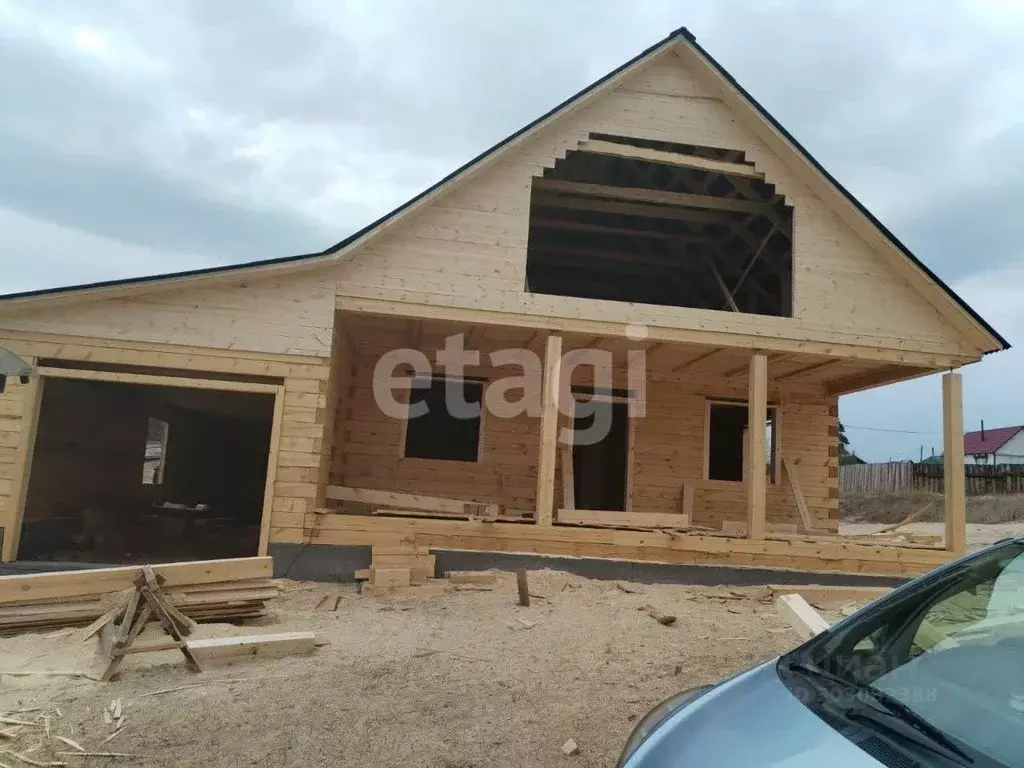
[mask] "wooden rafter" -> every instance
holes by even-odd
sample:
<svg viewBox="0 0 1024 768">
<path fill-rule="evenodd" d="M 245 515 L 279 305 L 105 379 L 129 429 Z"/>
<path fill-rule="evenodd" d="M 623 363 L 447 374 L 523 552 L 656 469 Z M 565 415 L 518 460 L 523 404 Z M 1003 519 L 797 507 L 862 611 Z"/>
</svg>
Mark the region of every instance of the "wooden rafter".
<svg viewBox="0 0 1024 768">
<path fill-rule="evenodd" d="M 718 173 L 742 176 L 763 180 L 765 175 L 757 170 L 752 163 L 738 163 L 711 159 L 702 157 L 599 140 L 589 140 L 579 144 L 579 150 L 608 156 L 632 159 Z"/>
<path fill-rule="evenodd" d="M 631 187 L 620 187 L 542 178 L 535 178 L 534 189 L 606 198 L 611 199 L 663 204 L 714 210 L 755 213 L 775 217 L 772 206 L 766 203 L 705 195 L 671 192 L 654 189 Z"/>
<path fill-rule="evenodd" d="M 800 377 L 817 372 L 840 363 L 846 362 L 846 360 L 839 358 L 833 359 L 808 365 L 785 374 L 776 377 L 776 381 L 788 380 Z"/>
<path fill-rule="evenodd" d="M 539 190 L 532 198 L 533 206 L 560 208 L 607 213 L 614 213 L 622 215 L 714 224 L 730 225 L 734 218 L 729 213 L 690 209 L 677 207 L 673 208 L 625 201 L 615 201 L 563 196 Z"/>
<path fill-rule="evenodd" d="M 645 228 L 620 227 L 582 222 L 556 219 L 535 216 L 530 219 L 530 228 L 571 231 L 587 233 L 620 235 L 635 237 L 683 242 L 705 242 L 721 240 L 720 236 L 704 235 L 684 235 Z"/>
<path fill-rule="evenodd" d="M 728 307 L 734 312 L 740 312 L 739 308 L 723 279 L 714 262 L 709 257 L 707 261 L 708 266 L 712 273 L 724 296 Z"/>
<path fill-rule="evenodd" d="M 672 371 L 677 373 L 687 369 L 691 369 L 724 351 L 724 348 L 715 348 L 698 356 L 682 363 L 674 367 Z"/>
</svg>

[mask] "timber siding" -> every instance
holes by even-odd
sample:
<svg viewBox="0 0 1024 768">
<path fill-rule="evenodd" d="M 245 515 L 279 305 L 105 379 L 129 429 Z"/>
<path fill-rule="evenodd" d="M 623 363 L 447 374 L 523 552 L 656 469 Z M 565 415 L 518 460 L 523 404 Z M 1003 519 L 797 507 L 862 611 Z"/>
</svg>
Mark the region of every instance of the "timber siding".
<svg viewBox="0 0 1024 768">
<path fill-rule="evenodd" d="M 350 262 L 334 268 L 342 308 L 359 310 L 363 299 L 563 318 L 578 318 L 694 330 L 716 329 L 755 345 L 757 339 L 826 342 L 904 351 L 909 359 L 915 353 L 975 356 L 980 352 L 893 269 L 892 265 L 849 228 L 756 137 L 718 97 L 684 68 L 681 60 L 670 52 L 639 71 L 594 103 L 560 120 L 423 209 L 355 251 Z M 531 181 L 589 137 L 590 132 L 742 150 L 794 209 L 794 318 L 785 318 L 530 294 L 524 289 Z"/>
</svg>

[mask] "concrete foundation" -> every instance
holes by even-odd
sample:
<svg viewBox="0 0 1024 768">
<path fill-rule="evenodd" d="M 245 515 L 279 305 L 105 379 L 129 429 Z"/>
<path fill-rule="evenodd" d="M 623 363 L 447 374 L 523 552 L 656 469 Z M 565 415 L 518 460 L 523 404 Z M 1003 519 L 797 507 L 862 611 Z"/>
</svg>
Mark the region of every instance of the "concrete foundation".
<svg viewBox="0 0 1024 768">
<path fill-rule="evenodd" d="M 788 570 L 729 567 L 709 565 L 688 565 L 506 553 L 431 549 L 436 559 L 436 577 L 450 571 L 498 569 L 508 571 L 549 569 L 563 571 L 588 578 L 629 581 L 640 583 L 671 583 L 716 586 L 752 586 L 768 584 L 817 584 L 833 586 L 893 586 L 904 583 L 907 579 L 856 574 L 819 573 Z M 371 548 L 367 546 L 352 546 L 271 544 L 269 553 L 274 559 L 274 576 L 318 581 L 352 582 L 356 570 L 370 567 Z"/>
</svg>

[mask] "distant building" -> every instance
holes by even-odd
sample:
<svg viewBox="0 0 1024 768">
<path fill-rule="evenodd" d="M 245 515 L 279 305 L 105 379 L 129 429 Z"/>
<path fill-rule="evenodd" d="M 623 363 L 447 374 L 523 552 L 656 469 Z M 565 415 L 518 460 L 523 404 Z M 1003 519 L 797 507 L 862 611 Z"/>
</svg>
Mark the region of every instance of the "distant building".
<svg viewBox="0 0 1024 768">
<path fill-rule="evenodd" d="M 1018 425 L 964 433 L 965 460 L 967 464 L 987 465 L 1004 464 L 1024 464 L 1024 425 Z"/>
</svg>

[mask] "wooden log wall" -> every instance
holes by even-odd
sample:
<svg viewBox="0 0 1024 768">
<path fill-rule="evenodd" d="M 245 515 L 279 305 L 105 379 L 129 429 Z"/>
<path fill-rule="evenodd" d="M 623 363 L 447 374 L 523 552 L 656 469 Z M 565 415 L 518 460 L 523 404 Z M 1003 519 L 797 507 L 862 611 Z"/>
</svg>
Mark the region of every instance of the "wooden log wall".
<svg viewBox="0 0 1024 768">
<path fill-rule="evenodd" d="M 301 516 L 315 508 L 327 415 L 330 358 L 326 357 L 270 354 L 131 341 L 18 332 L 0 329 L 0 343 L 25 358 L 59 360 L 67 364 L 144 367 L 147 372 L 187 377 L 214 378 L 244 378 L 281 383 L 285 389 L 280 448 L 275 474 L 272 508 L 273 517 L 281 516 L 285 524 L 295 515 Z M 19 462 L 23 460 L 32 419 L 23 418 L 33 410 L 25 407 L 26 401 L 31 401 L 31 386 L 12 383 L 0 398 L 0 527 L 4 527 L 7 542 L 15 523 L 16 495 L 21 475 Z M 13 554 L 5 543 L 5 558 L 12 559 Z"/>
<path fill-rule="evenodd" d="M 410 343 L 409 334 L 399 329 L 379 329 L 371 333 L 361 332 L 354 344 L 355 355 L 351 382 L 339 396 L 341 405 L 335 419 L 330 483 L 334 485 L 434 496 L 500 505 L 513 510 L 534 510 L 536 495 L 536 477 L 540 437 L 539 418 L 526 415 L 501 419 L 488 412 L 483 416 L 481 461 L 474 463 L 402 458 L 403 422 L 382 413 L 373 399 L 372 380 L 374 366 L 382 353 Z M 635 420 L 634 437 L 632 512 L 682 513 L 682 486 L 686 480 L 702 480 L 706 398 L 745 398 L 746 388 L 724 379 L 694 376 L 685 381 L 653 380 L 647 383 L 647 416 Z M 788 395 L 780 410 L 781 449 L 792 461 L 816 528 L 835 531 L 838 524 L 838 498 L 835 448 L 836 418 L 835 398 L 808 394 L 800 396 Z M 744 520 L 746 492 L 743 483 L 719 483 L 695 492 L 694 523 L 719 528 L 724 520 Z M 782 483 L 768 483 L 768 521 L 794 524 L 799 518 L 792 489 L 784 478 Z M 508 370 L 473 369 L 473 376 L 508 375 Z M 556 475 L 556 505 L 562 506 L 561 474 Z M 301 528 L 303 520 L 289 517 L 286 527 Z"/>
</svg>

